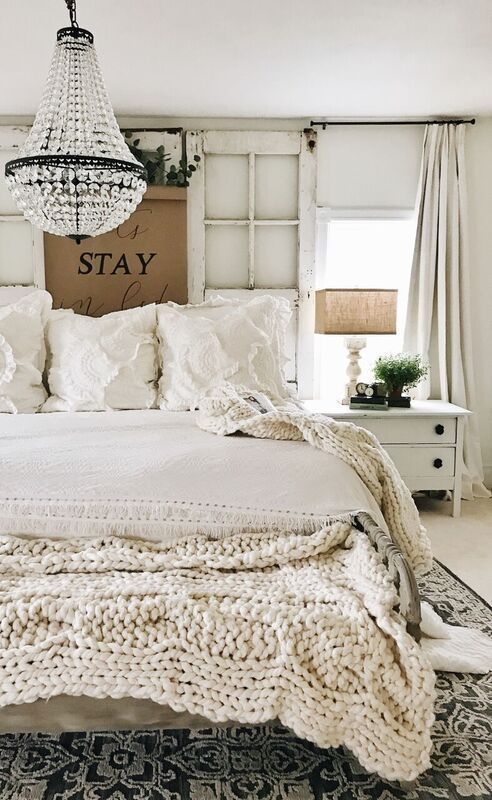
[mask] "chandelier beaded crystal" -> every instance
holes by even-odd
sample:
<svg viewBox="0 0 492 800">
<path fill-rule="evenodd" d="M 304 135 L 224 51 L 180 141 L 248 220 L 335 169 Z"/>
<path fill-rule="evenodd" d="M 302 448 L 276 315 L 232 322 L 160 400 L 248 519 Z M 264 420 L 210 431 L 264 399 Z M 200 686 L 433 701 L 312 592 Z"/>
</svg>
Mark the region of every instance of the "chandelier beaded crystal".
<svg viewBox="0 0 492 800">
<path fill-rule="evenodd" d="M 19 157 L 7 163 L 5 169 L 6 180 L 17 206 L 33 225 L 47 232 L 72 238 L 79 242 L 84 238 L 101 234 L 115 228 L 128 218 L 140 202 L 147 187 L 144 167 L 131 153 L 120 131 L 110 103 L 99 66 L 91 32 L 79 27 L 76 19 L 75 0 L 65 0 L 70 15 L 71 25 L 58 31 L 55 50 L 44 94 L 33 125 Z"/>
</svg>

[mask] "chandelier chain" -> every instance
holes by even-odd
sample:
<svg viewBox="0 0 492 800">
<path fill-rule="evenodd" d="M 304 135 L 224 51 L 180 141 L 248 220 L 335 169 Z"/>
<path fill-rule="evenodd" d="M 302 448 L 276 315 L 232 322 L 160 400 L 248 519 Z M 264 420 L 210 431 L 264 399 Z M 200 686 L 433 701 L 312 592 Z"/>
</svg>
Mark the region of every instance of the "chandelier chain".
<svg viewBox="0 0 492 800">
<path fill-rule="evenodd" d="M 71 23 L 72 27 L 78 27 L 78 24 L 76 16 L 76 0 L 65 0 L 66 5 L 69 12 L 70 18 Z"/>
</svg>

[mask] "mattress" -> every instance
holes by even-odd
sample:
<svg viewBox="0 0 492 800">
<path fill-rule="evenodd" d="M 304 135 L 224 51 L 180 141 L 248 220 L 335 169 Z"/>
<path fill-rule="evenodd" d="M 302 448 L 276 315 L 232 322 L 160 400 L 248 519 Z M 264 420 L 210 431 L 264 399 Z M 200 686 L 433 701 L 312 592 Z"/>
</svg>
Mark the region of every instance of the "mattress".
<svg viewBox="0 0 492 800">
<path fill-rule="evenodd" d="M 239 435 L 226 437 L 216 436 L 197 428 L 193 412 L 169 412 L 157 410 L 63 413 L 23 415 L 0 415 L 0 532 L 50 536 L 97 535 L 116 532 L 160 541 L 180 526 L 184 534 L 201 530 L 200 518 L 214 510 L 218 526 L 222 514 L 235 510 L 239 524 L 268 522 L 268 515 L 284 515 L 286 526 L 296 520 L 365 510 L 385 529 L 385 522 L 373 497 L 352 468 L 334 456 L 320 451 L 303 442 L 262 440 Z"/>
<path fill-rule="evenodd" d="M 179 529 L 182 535 L 201 529 L 200 512 L 216 508 L 218 517 L 229 509 L 239 512 L 238 526 L 264 523 L 270 513 L 285 515 L 285 526 L 296 525 L 299 519 L 314 519 L 366 510 L 383 529 L 387 527 L 374 499 L 352 468 L 335 457 L 315 449 L 303 442 L 262 440 L 241 436 L 219 437 L 197 428 L 193 412 L 146 411 L 90 412 L 24 415 L 0 415 L 0 533 L 61 538 L 78 535 L 95 536 L 107 531 L 163 541 Z M 91 698 L 59 696 L 50 700 L 0 709 L 0 732 L 82 730 L 160 727 L 207 727 L 207 721 L 141 700 L 95 700 Z M 77 508 L 90 509 L 90 519 L 77 520 Z"/>
</svg>

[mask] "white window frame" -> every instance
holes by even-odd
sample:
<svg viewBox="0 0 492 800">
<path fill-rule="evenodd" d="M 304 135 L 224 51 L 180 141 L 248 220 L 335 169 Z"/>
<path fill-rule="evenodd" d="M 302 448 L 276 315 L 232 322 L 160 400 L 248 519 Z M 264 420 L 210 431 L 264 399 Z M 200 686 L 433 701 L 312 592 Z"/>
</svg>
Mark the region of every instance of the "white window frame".
<svg viewBox="0 0 492 800">
<path fill-rule="evenodd" d="M 187 156 L 190 161 L 196 155 L 201 156 L 188 190 L 188 281 L 189 303 L 201 303 L 206 295 L 205 234 L 207 224 L 221 224 L 220 220 L 207 220 L 205 216 L 205 179 L 204 156 L 208 154 L 231 155 L 247 155 L 249 159 L 250 178 L 249 185 L 249 213 L 247 219 L 239 221 L 223 220 L 224 224 L 249 225 L 249 250 L 248 291 L 266 294 L 269 288 L 256 289 L 254 279 L 254 226 L 260 224 L 290 224 L 298 226 L 298 263 L 297 286 L 291 289 L 275 290 L 275 294 L 281 294 L 289 299 L 293 308 L 297 310 L 296 357 L 295 377 L 300 398 L 313 397 L 314 356 L 314 284 L 316 229 L 316 171 L 317 167 L 316 134 L 311 131 L 187 131 Z M 254 179 L 255 157 L 262 154 L 277 155 L 297 155 L 299 159 L 299 189 L 298 218 L 294 220 L 254 220 Z M 237 293 L 245 290 L 227 290 L 229 294 Z M 219 290 L 216 286 L 213 291 L 217 294 Z"/>
</svg>

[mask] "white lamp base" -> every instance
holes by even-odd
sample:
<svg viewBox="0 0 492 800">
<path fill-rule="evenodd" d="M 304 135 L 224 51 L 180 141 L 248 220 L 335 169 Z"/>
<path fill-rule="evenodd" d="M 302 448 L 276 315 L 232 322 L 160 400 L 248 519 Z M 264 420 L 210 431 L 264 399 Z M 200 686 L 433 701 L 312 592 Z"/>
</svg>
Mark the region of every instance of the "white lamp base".
<svg viewBox="0 0 492 800">
<path fill-rule="evenodd" d="M 350 397 L 356 393 L 355 387 L 359 380 L 361 374 L 360 361 L 360 351 L 367 345 L 367 338 L 358 336 L 360 337 L 346 337 L 344 343 L 347 349 L 348 359 L 348 363 L 346 373 L 348 379 L 345 388 L 345 394 L 341 401 L 343 405 L 348 405 L 350 401 Z"/>
</svg>

